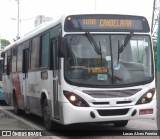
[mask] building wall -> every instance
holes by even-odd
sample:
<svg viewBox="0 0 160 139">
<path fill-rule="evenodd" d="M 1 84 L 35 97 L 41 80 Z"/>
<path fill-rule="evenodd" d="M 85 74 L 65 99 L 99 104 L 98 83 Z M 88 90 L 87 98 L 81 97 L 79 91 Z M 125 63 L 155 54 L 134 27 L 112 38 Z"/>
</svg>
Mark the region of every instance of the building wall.
<svg viewBox="0 0 160 139">
<path fill-rule="evenodd" d="M 35 27 L 45 22 L 51 21 L 52 19 L 52 17 L 47 17 L 44 15 L 38 15 L 35 20 L 34 23 L 34 25 Z"/>
</svg>

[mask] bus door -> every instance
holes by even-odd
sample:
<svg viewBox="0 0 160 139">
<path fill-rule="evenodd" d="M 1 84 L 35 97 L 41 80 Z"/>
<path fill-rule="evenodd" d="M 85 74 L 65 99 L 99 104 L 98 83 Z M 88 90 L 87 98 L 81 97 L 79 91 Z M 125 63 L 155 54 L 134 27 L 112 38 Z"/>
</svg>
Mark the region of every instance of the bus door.
<svg viewBox="0 0 160 139">
<path fill-rule="evenodd" d="M 23 88 L 24 102 L 25 111 L 28 112 L 29 112 L 29 103 L 26 102 L 30 100 L 29 99 L 27 100 L 28 85 L 28 75 L 29 61 L 29 48 L 25 49 L 23 51 Z"/>
<path fill-rule="evenodd" d="M 58 76 L 58 38 L 56 38 L 52 40 L 52 49 L 51 47 L 52 53 L 52 61 L 51 59 L 53 67 L 52 70 L 53 68 L 53 104 L 54 112 L 53 110 L 54 114 L 54 118 L 57 119 L 59 119 L 59 110 L 58 95 L 58 79 L 59 81 Z"/>
</svg>

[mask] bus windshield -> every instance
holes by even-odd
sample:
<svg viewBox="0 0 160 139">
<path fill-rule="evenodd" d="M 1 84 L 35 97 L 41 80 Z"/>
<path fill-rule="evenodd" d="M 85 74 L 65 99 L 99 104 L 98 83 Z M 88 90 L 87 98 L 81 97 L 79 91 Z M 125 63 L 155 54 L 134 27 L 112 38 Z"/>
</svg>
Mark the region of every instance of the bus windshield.
<svg viewBox="0 0 160 139">
<path fill-rule="evenodd" d="M 132 35 L 128 41 L 126 45 L 124 50 L 119 54 L 119 46 L 122 46 L 128 34 L 115 35 L 113 34 L 90 34 L 92 38 L 96 44 L 98 49 L 101 53 L 97 53 L 92 43 L 85 34 L 81 34 L 75 35 L 76 34 L 71 34 L 65 36 L 67 40 L 67 57 L 65 60 L 65 76 L 66 80 L 74 84 L 74 83 L 78 84 L 82 86 L 96 86 L 119 85 L 126 85 L 136 83 L 140 84 L 144 82 L 149 81 L 153 78 L 152 68 L 151 47 L 150 37 L 146 35 Z"/>
</svg>

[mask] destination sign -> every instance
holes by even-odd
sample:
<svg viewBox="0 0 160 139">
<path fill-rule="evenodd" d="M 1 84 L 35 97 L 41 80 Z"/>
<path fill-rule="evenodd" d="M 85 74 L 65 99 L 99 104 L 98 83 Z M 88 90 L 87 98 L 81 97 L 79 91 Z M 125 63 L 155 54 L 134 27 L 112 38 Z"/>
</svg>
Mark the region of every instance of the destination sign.
<svg viewBox="0 0 160 139">
<path fill-rule="evenodd" d="M 132 32 L 148 32 L 150 31 L 148 23 L 146 19 L 146 18 L 139 16 L 120 15 L 70 15 L 72 16 L 68 16 L 65 21 L 65 25 L 64 27 L 65 31 L 70 32 L 88 31 L 92 32 L 96 31 L 115 32 Z"/>
<path fill-rule="evenodd" d="M 82 24 L 85 25 L 95 26 L 104 27 L 121 27 L 119 28 L 123 27 L 126 27 L 131 28 L 133 23 L 133 20 L 126 20 L 112 19 L 83 19 Z"/>
</svg>

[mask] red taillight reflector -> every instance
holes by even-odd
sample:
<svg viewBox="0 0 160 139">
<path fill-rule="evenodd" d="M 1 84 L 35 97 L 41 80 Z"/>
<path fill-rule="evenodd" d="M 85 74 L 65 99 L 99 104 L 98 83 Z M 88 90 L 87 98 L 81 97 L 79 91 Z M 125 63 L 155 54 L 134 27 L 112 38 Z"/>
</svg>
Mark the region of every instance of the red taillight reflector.
<svg viewBox="0 0 160 139">
<path fill-rule="evenodd" d="M 139 115 L 140 115 L 153 114 L 153 109 L 143 109 L 139 110 Z"/>
</svg>

